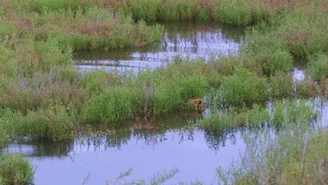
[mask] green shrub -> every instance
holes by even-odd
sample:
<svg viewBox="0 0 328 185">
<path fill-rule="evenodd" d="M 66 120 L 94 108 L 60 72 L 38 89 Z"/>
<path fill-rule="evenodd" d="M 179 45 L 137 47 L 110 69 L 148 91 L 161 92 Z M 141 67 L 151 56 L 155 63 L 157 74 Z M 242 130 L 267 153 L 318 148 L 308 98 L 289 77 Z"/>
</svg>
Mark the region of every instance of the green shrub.
<svg viewBox="0 0 328 185">
<path fill-rule="evenodd" d="M 170 82 L 166 81 L 162 81 L 155 89 L 154 99 L 155 101 L 155 112 L 169 112 L 175 110 L 183 109 L 183 103 L 187 102 L 189 99 L 196 98 L 203 98 L 205 91 L 208 86 L 208 84 L 204 77 L 200 76 L 187 76 L 183 78 L 177 78 Z"/>
<path fill-rule="evenodd" d="M 181 1 L 166 1 L 168 2 L 164 3 L 162 10 L 160 12 L 160 19 L 165 20 L 182 20 L 182 13 L 185 13 L 183 8 L 184 4 L 189 2 Z"/>
<path fill-rule="evenodd" d="M 33 182 L 34 170 L 34 169 L 30 164 L 24 157 L 20 156 L 8 155 L 3 155 L 5 156 L 0 156 L 0 184 L 13 185 L 18 185 L 29 184 Z"/>
<path fill-rule="evenodd" d="M 202 76 L 187 76 L 182 79 L 181 80 L 178 85 L 179 86 L 181 87 L 181 95 L 182 100 L 186 101 L 193 98 L 202 98 L 205 94 L 205 90 L 209 87 L 207 82 L 206 79 Z"/>
<path fill-rule="evenodd" d="M 210 115 L 204 118 L 198 122 L 202 128 L 222 132 L 237 129 L 237 128 L 246 126 L 250 128 L 259 128 L 263 125 L 274 126 L 275 128 L 288 127 L 293 124 L 302 124 L 307 123 L 308 125 L 318 117 L 318 113 L 315 109 L 314 104 L 308 104 L 304 101 L 299 101 L 277 100 L 273 102 L 273 107 L 265 107 L 255 104 L 250 108 L 240 108 L 236 107 L 224 108 L 219 108 L 219 110 L 212 110 Z"/>
<path fill-rule="evenodd" d="M 29 6 L 30 11 L 34 11 L 39 13 L 43 13 L 44 14 L 50 11 L 55 11 L 64 10 L 69 11 L 67 10 L 73 11 L 77 11 L 80 7 L 86 8 L 90 6 L 90 1 L 82 0 L 30 0 L 28 4 Z"/>
<path fill-rule="evenodd" d="M 296 92 L 299 97 L 308 98 L 316 97 L 321 95 L 321 91 L 320 87 L 317 82 L 310 78 L 306 77 L 305 79 L 296 83 Z"/>
<path fill-rule="evenodd" d="M 326 17 L 327 16 L 325 11 L 321 9 L 320 4 L 315 2 L 305 6 L 299 6 L 284 16 L 279 20 L 279 24 L 273 32 L 273 36 L 280 37 L 281 39 L 288 48 L 288 49 L 294 56 L 307 57 L 311 55 L 320 51 L 324 52 L 328 51 L 328 33 L 324 25 L 328 23 Z"/>
<path fill-rule="evenodd" d="M 229 1 L 223 1 L 223 2 L 220 6 L 220 21 L 224 23 L 230 24 L 241 25 L 247 25 L 251 23 L 252 19 L 252 12 L 251 7 L 245 6 L 247 4 L 243 4 L 244 1 L 236 0 L 233 0 Z"/>
<path fill-rule="evenodd" d="M 70 111 L 79 111 L 83 103 L 87 96 L 86 93 L 82 87 L 80 87 L 79 80 L 76 74 L 71 69 L 64 67 L 66 68 L 54 68 L 48 73 L 36 72 L 33 77 L 23 77 L 20 75 L 15 78 L 9 78 L 0 79 L 0 86 L 2 87 L 0 90 L 0 106 L 3 108 L 10 108 L 14 110 L 19 110 L 25 114 L 29 110 L 35 110 L 42 106 L 50 104 L 54 102 L 59 102 L 67 107 L 70 107 Z"/>
<path fill-rule="evenodd" d="M 12 135 L 21 136 L 31 136 L 44 139 L 48 139 L 53 141 L 57 141 L 71 139 L 74 135 L 74 124 L 75 118 L 67 112 L 67 108 L 59 104 L 53 104 L 45 107 L 41 107 L 36 111 L 28 111 L 25 116 L 20 112 L 14 111 L 7 109 L 3 112 L 2 120 Z"/>
<path fill-rule="evenodd" d="M 269 82 L 271 86 L 271 92 L 270 90 L 271 97 L 276 98 L 287 98 L 295 96 L 294 87 L 293 76 L 290 74 L 280 74 L 282 75 L 274 76 L 273 76 L 269 78 Z"/>
<path fill-rule="evenodd" d="M 257 127 L 262 124 L 269 123 L 270 123 L 271 119 L 271 117 L 270 112 L 268 108 L 264 108 L 259 105 L 255 104 L 256 105 L 253 105 L 251 109 L 245 111 L 246 122 L 248 127 Z"/>
<path fill-rule="evenodd" d="M 8 132 L 7 130 L 3 124 L 1 118 L 0 119 L 0 149 L 4 147 L 8 144 L 9 140 L 9 136 L 7 132 Z"/>
<path fill-rule="evenodd" d="M 261 125 L 266 123 L 270 123 L 271 117 L 268 109 L 255 104 L 252 108 L 235 108 L 215 110 L 211 113 L 209 117 L 204 118 L 198 122 L 200 127 L 218 132 L 225 132 L 233 130 L 242 127 L 246 126 L 250 128 L 257 127 L 261 126 Z"/>
<path fill-rule="evenodd" d="M 309 105 L 304 101 L 297 101 L 293 100 L 295 101 L 275 101 L 274 106 L 273 113 L 273 117 L 272 121 L 275 126 L 287 126 L 290 124 L 308 123 L 309 124 L 318 116 L 318 112 L 312 107 L 311 108 L 311 104 Z"/>
<path fill-rule="evenodd" d="M 251 104 L 257 102 L 261 102 L 265 101 L 269 99 L 268 86 L 267 80 L 264 78 L 259 78 L 255 73 L 250 71 L 246 69 L 241 68 L 236 70 L 234 75 L 225 77 L 223 78 L 221 86 L 219 90 L 219 100 L 222 104 L 227 105 L 236 105 Z"/>
<path fill-rule="evenodd" d="M 103 70 L 96 70 L 94 71 L 88 72 L 83 79 L 82 82 L 83 87 L 85 88 L 89 95 L 90 96 L 102 93 L 104 90 L 111 86 L 115 86 L 120 84 L 121 82 L 121 78 L 119 74 L 117 73 L 112 72 L 111 74 L 110 72 Z"/>
<path fill-rule="evenodd" d="M 74 136 L 74 118 L 68 112 L 66 107 L 59 104 L 53 104 L 55 105 L 50 105 L 44 108 L 39 109 L 37 112 L 30 112 L 22 119 L 24 119 L 22 127 L 28 127 L 29 133 L 35 135 L 39 138 L 43 138 L 48 139 L 55 141 L 65 140 L 70 139 Z"/>
<path fill-rule="evenodd" d="M 18 31 L 15 25 L 14 24 L 14 23 L 8 21 L 0 20 L 0 36 L 3 37 L 7 37 L 12 34 L 17 33 Z"/>
<path fill-rule="evenodd" d="M 328 76 L 328 58 L 327 54 L 321 53 L 317 53 L 317 54 L 312 56 L 309 58 L 309 62 L 306 67 L 306 73 L 310 75 L 313 79 L 318 80 L 319 80 L 322 78 L 327 78 Z"/>
<path fill-rule="evenodd" d="M 135 19 L 140 20 L 154 21 L 157 20 L 158 16 L 159 10 L 161 7 L 160 0 L 138 0 L 136 1 L 131 1 L 131 3 L 130 7 L 132 15 Z"/>
<path fill-rule="evenodd" d="M 221 1 L 221 3 L 219 6 L 219 17 L 221 22 L 229 24 L 238 25 L 242 25 L 244 26 L 254 24 L 270 18 L 270 14 L 267 11 L 261 4 L 261 2 L 257 1 L 249 1 L 235 0 L 231 0 L 229 1 Z"/>
<path fill-rule="evenodd" d="M 247 36 L 245 44 L 242 47 L 241 55 L 244 56 L 243 61 L 244 66 L 248 68 L 257 72 L 260 76 L 264 75 L 266 76 L 270 76 L 286 72 L 292 67 L 293 59 L 291 55 L 280 39 L 268 35 L 264 35 L 255 30 L 253 30 L 250 35 Z"/>
<path fill-rule="evenodd" d="M 212 130 L 218 132 L 228 132 L 230 128 L 230 130 L 236 129 L 237 125 L 237 119 L 238 113 L 235 111 L 226 111 L 222 110 L 224 111 L 216 111 L 212 113 L 209 117 L 204 118 L 198 122 L 199 126 L 204 129 L 208 130 Z M 242 120 L 243 125 L 244 124 L 246 120 L 244 116 L 243 115 L 239 115 L 239 116 Z"/>
<path fill-rule="evenodd" d="M 109 88 L 100 94 L 92 97 L 86 101 L 82 111 L 83 120 L 88 123 L 102 123 L 115 124 L 111 126 L 116 126 L 115 122 L 131 117 L 132 98 L 134 97 L 134 93 L 131 89 L 122 87 L 112 87 L 114 88 Z"/>
<path fill-rule="evenodd" d="M 160 12 L 161 12 L 160 17 L 163 20 L 185 20 L 185 21 L 194 19 L 196 15 L 196 6 L 195 2 L 191 1 L 187 1 L 180 0 L 176 1 L 169 1 L 165 2 L 163 7 Z"/>
<path fill-rule="evenodd" d="M 328 78 L 321 78 L 320 81 L 320 86 L 321 92 L 324 98 L 327 98 L 328 96 Z"/>
</svg>

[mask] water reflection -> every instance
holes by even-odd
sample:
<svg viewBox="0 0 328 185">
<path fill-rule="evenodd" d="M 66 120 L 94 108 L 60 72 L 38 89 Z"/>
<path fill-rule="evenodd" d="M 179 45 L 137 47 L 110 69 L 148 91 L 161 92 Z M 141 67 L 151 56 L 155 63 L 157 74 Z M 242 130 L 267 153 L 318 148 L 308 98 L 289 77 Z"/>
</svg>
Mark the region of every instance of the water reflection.
<svg viewBox="0 0 328 185">
<path fill-rule="evenodd" d="M 58 159 L 87 151 L 89 152 L 102 150 L 105 151 L 109 149 L 115 149 L 119 150 L 132 143 L 133 143 L 144 148 L 148 147 L 154 149 L 164 143 L 169 142 L 174 142 L 176 146 L 177 146 L 186 142 L 193 142 L 203 136 L 208 148 L 214 151 L 219 151 L 221 147 L 225 147 L 228 140 L 234 146 L 236 143 L 236 132 L 230 132 L 219 133 L 208 130 L 204 131 L 196 129 L 170 129 L 163 133 L 159 133 L 157 132 L 151 133 L 143 131 L 134 132 L 132 128 L 129 130 L 124 130 L 114 134 L 109 134 L 105 136 L 91 137 L 81 137 L 70 141 L 60 142 L 53 142 L 29 139 L 17 139 L 4 151 L 7 153 L 22 153 L 31 158 L 58 158 Z"/>
<path fill-rule="evenodd" d="M 15 140 L 5 152 L 10 153 L 22 153 L 29 157 L 54 157 L 59 158 L 66 157 L 70 151 L 71 152 L 74 148 L 74 142 L 72 141 L 56 142 L 57 143 L 47 141 L 39 140 L 35 140 L 26 138 L 24 139 L 25 138 L 21 139 Z"/>
<path fill-rule="evenodd" d="M 8 153 L 22 153 L 26 155 L 37 168 L 35 179 L 35 184 L 80 184 L 88 173 L 92 175 L 89 184 L 105 184 L 106 180 L 113 180 L 122 172 L 130 168 L 133 168 L 133 174 L 126 180 L 138 179 L 147 177 L 152 174 L 167 169 L 178 168 L 180 172 L 175 177 L 169 181 L 169 184 L 176 184 L 181 181 L 189 182 L 197 179 L 205 184 L 217 184 L 215 173 L 216 168 L 220 166 L 224 168 L 228 167 L 232 159 L 239 159 L 240 154 L 245 151 L 245 141 L 244 137 L 261 138 L 266 131 L 269 134 L 274 135 L 273 129 L 264 124 L 252 129 L 240 129 L 228 130 L 224 132 L 216 132 L 208 130 L 200 130 L 193 127 L 193 123 L 202 116 L 187 113 L 179 115 L 169 115 L 165 117 L 158 118 L 158 122 L 163 124 L 155 131 L 149 132 L 144 132 L 128 128 L 104 136 L 92 137 L 81 136 L 71 141 L 51 143 L 26 139 L 18 140 L 10 145 L 5 152 Z M 328 108 L 327 102 L 318 99 L 314 103 L 314 108 L 321 112 L 322 116 L 320 122 L 325 126 L 327 122 Z"/>
<path fill-rule="evenodd" d="M 71 141 L 52 143 L 25 139 L 19 140 L 13 143 L 6 149 L 5 153 L 22 153 L 29 157 L 33 165 L 37 166 L 35 178 L 35 184 L 81 184 L 85 176 L 90 172 L 91 176 L 89 184 L 105 184 L 106 180 L 113 180 L 122 172 L 130 168 L 134 170 L 129 180 L 150 177 L 148 176 L 166 169 L 178 168 L 180 172 L 170 181 L 170 184 L 176 184 L 181 181 L 189 182 L 197 179 L 206 184 L 210 184 L 216 181 L 215 170 L 217 166 L 227 166 L 232 157 L 238 157 L 238 151 L 243 148 L 243 143 L 238 133 L 236 134 L 235 141 L 228 144 L 222 144 L 227 138 L 224 139 L 212 133 L 193 128 L 189 124 L 194 120 L 200 118 L 199 115 L 187 114 L 182 116 L 176 115 L 170 115 L 164 118 L 158 120 L 163 124 L 158 130 L 151 132 L 147 132 L 137 131 L 133 129 L 125 129 L 105 136 L 93 137 L 88 137 L 82 136 Z M 214 144 L 219 146 L 212 146 Z"/>
<path fill-rule="evenodd" d="M 234 28 L 226 26 L 220 26 L 215 23 L 185 23 L 172 22 L 168 23 L 164 23 L 165 27 L 165 33 L 162 41 L 153 45 L 141 48 L 135 48 L 114 50 L 106 52 L 83 52 L 75 53 L 75 67 L 84 71 L 97 69 L 116 70 L 123 72 L 123 71 L 127 70 L 136 72 L 147 67 L 154 68 L 165 65 L 173 59 L 171 58 L 177 55 L 184 57 L 188 57 L 192 59 L 200 57 L 207 59 L 211 57 L 220 55 L 237 54 L 239 46 L 244 35 L 244 28 Z"/>
</svg>

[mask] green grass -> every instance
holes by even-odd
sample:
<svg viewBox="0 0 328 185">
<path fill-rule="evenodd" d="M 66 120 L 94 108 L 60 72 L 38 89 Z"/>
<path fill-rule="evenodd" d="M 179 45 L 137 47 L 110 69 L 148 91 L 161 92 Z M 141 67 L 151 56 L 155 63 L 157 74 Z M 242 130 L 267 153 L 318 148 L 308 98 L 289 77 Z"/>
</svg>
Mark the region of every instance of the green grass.
<svg viewBox="0 0 328 185">
<path fill-rule="evenodd" d="M 302 122 L 310 123 L 310 122 L 315 120 L 318 116 L 318 112 L 314 108 L 315 103 L 309 104 L 305 100 L 301 101 L 293 100 L 294 101 L 286 100 L 277 100 L 273 102 L 273 107 L 265 107 L 261 105 L 255 104 L 250 108 L 246 107 L 239 108 L 237 107 L 223 108 L 216 110 L 212 110 L 209 116 L 199 121 L 198 125 L 202 128 L 218 132 L 221 132 L 235 130 L 241 127 L 258 128 L 265 125 L 279 129 L 287 126 L 296 124 Z"/>
<path fill-rule="evenodd" d="M 324 184 L 327 180 L 326 160 L 327 150 L 327 130 L 319 127 L 320 122 L 309 122 L 309 119 L 298 119 L 294 124 L 284 123 L 284 129 L 278 131 L 266 130 L 268 131 L 250 132 L 244 134 L 246 145 L 246 149 L 245 153 L 240 160 L 233 162 L 227 169 L 219 168 L 217 172 L 219 179 L 224 184 L 310 184 Z M 312 126 L 308 127 L 310 123 Z"/>
<path fill-rule="evenodd" d="M 267 80 L 264 78 L 259 78 L 256 73 L 255 73 L 243 68 L 237 69 L 232 76 L 227 76 L 223 78 L 218 94 L 220 104 L 227 106 L 232 105 L 241 105 L 246 104 L 248 105 L 257 102 L 261 102 L 265 101 L 269 99 L 269 92 Z"/>
<path fill-rule="evenodd" d="M 4 156 L 0 156 L 0 184 L 13 185 L 19 185 L 28 184 L 32 182 L 33 182 L 34 169 L 24 157 L 20 156 L 10 156 L 6 155 Z"/>
<path fill-rule="evenodd" d="M 327 78 L 328 76 L 328 56 L 324 53 L 318 53 L 310 57 L 309 61 L 306 67 L 306 73 L 316 80 L 320 80 L 323 78 Z"/>
<path fill-rule="evenodd" d="M 4 127 L 1 119 L 0 122 L 0 148 L 2 148 L 6 146 L 8 144 L 9 140 L 9 136 L 7 132 L 7 128 L 6 130 L 5 125 Z"/>
<path fill-rule="evenodd" d="M 29 111 L 24 115 L 20 112 L 8 109 L 2 110 L 1 121 L 5 128 L 7 129 L 11 136 L 23 136 L 27 135 L 38 138 L 43 139 L 56 141 L 63 140 L 71 139 L 74 135 L 74 124 L 75 118 L 69 113 L 65 107 L 59 104 L 51 104 L 40 108 L 36 111 Z"/>
</svg>

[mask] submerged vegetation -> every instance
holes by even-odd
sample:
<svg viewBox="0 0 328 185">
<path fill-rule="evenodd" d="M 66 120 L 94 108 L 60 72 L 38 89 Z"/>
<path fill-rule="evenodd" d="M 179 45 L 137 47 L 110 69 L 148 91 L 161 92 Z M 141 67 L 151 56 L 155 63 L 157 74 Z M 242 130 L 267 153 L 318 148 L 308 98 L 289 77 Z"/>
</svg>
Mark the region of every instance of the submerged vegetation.
<svg viewBox="0 0 328 185">
<path fill-rule="evenodd" d="M 177 0 L 126 0 L 122 1 L 92 0 L 2 0 L 0 6 L 0 147 L 5 147 L 10 138 L 29 136 L 55 141 L 71 139 L 75 136 L 79 125 L 105 123 L 110 129 L 123 127 L 119 121 L 127 119 L 146 120 L 148 125 L 158 115 L 175 111 L 194 110 L 193 106 L 186 103 L 191 99 L 204 97 L 211 108 L 211 115 L 198 122 L 203 128 L 220 132 L 246 126 L 259 126 L 263 125 L 296 127 L 300 123 L 311 123 L 316 117 L 315 109 L 308 105 L 309 99 L 326 98 L 328 94 L 328 79 L 327 53 L 328 49 L 327 10 L 328 3 L 323 0 L 293 0 L 289 1 L 273 0 Z M 154 43 L 162 39 L 164 27 L 153 22 L 170 20 L 187 21 L 211 21 L 238 26 L 249 26 L 246 36 L 237 56 L 226 56 L 206 61 L 202 59 L 191 60 L 177 57 L 168 65 L 154 70 L 145 69 L 138 74 L 101 71 L 95 71 L 83 74 L 72 67 L 73 51 L 100 50 L 109 50 L 118 48 L 141 47 Z M 289 137 L 298 137 L 299 135 L 288 134 L 288 127 L 283 127 L 286 131 L 271 139 L 272 148 L 266 148 L 264 160 L 234 179 L 235 184 L 246 184 L 250 182 L 257 184 L 313 184 L 327 182 L 324 175 L 325 156 L 317 150 L 327 138 L 325 131 L 319 132 L 305 140 L 295 138 L 299 145 L 283 146 Z M 0 156 L 0 182 L 16 184 L 22 184 L 31 180 L 32 171 L 28 170 L 17 179 L 10 179 L 5 174 L 14 173 L 12 167 L 4 161 L 13 159 L 7 156 Z M 306 76 L 304 80 L 293 81 L 291 69 L 298 58 L 305 58 Z M 308 152 L 306 156 L 299 157 L 304 147 Z M 295 168 L 295 173 L 288 172 L 287 167 Z M 267 170 L 264 174 L 259 174 L 262 167 Z M 295 161 L 283 161 L 291 158 L 296 155 Z M 311 163 L 319 165 L 316 172 Z M 283 154 L 279 150 L 280 146 L 287 151 Z M 284 167 L 275 169 L 269 167 L 279 165 Z M 274 105 L 265 106 L 268 102 Z"/>
<path fill-rule="evenodd" d="M 232 163 L 229 169 L 218 168 L 217 173 L 222 184 L 327 184 L 327 163 L 326 159 L 327 151 L 327 130 L 323 128 L 319 121 L 312 121 L 309 127 L 309 119 L 298 119 L 306 117 L 300 116 L 292 125 L 290 122 L 281 122 L 284 129 L 272 132 L 266 130 L 258 132 L 250 132 L 245 134 L 246 150 L 241 159 Z"/>
</svg>

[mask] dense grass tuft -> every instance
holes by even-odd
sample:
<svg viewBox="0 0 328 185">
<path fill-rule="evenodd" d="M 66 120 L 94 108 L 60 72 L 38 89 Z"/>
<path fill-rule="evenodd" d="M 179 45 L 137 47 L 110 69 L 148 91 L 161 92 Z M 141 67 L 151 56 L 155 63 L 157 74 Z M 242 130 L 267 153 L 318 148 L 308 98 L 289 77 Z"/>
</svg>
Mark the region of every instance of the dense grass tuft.
<svg viewBox="0 0 328 185">
<path fill-rule="evenodd" d="M 326 54 L 322 53 L 318 53 L 310 57 L 309 63 L 307 64 L 306 69 L 307 74 L 309 74 L 312 78 L 316 80 L 320 80 L 322 78 L 327 78 L 328 76 L 328 57 Z"/>
<path fill-rule="evenodd" d="M 20 156 L 10 156 L 6 155 L 4 156 L 0 156 L 0 184 L 16 185 L 29 184 L 33 182 L 34 169 L 24 157 Z"/>
</svg>

